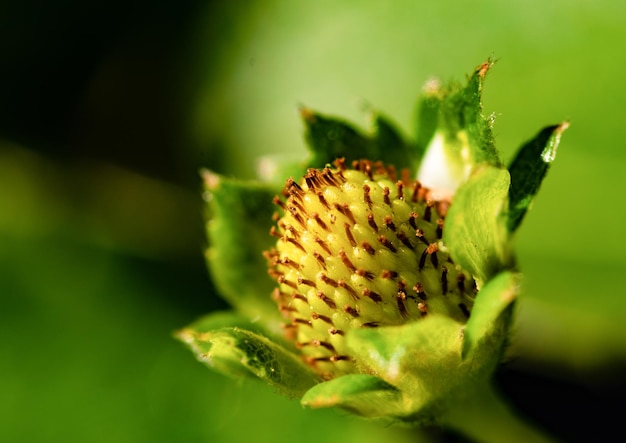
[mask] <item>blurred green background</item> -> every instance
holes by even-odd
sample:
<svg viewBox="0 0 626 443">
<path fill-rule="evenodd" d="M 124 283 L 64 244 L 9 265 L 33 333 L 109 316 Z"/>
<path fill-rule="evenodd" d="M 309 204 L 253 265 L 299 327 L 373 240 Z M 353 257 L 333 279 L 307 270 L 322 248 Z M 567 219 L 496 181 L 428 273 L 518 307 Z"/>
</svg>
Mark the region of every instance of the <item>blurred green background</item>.
<svg viewBox="0 0 626 443">
<path fill-rule="evenodd" d="M 202 258 L 204 240 L 199 167 L 208 167 L 231 176 L 253 177 L 257 158 L 264 155 L 306 155 L 297 105 L 348 118 L 366 128 L 366 110 L 377 109 L 391 117 L 406 134 L 414 134 L 414 106 L 423 83 L 433 76 L 459 80 L 490 55 L 500 59 L 488 76 L 484 97 L 485 111 L 497 113 L 495 135 L 505 159 L 543 126 L 570 119 L 556 162 L 517 240 L 520 264 L 526 273 L 525 290 L 512 340 L 510 359 L 497 376 L 498 384 L 522 413 L 566 441 L 585 441 L 622 430 L 616 402 L 626 394 L 626 238 L 624 202 L 626 155 L 622 140 L 626 95 L 622 79 L 626 63 L 626 3 L 615 1 L 485 1 L 481 2 L 252 0 L 232 2 L 117 0 L 82 2 L 71 0 L 53 2 L 5 0 L 0 3 L 0 393 L 0 441 L 233 442 L 306 442 L 451 441 L 452 436 L 376 426 L 335 411 L 308 411 L 259 384 L 238 385 L 203 368 L 170 334 L 207 311 L 226 307 L 212 288 Z"/>
</svg>

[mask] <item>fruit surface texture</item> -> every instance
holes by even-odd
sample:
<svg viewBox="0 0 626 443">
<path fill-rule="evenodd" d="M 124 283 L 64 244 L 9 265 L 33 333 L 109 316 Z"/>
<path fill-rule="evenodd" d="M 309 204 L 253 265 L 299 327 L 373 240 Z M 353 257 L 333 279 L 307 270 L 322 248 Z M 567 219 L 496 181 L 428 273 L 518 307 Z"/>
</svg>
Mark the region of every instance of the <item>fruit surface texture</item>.
<svg viewBox="0 0 626 443">
<path fill-rule="evenodd" d="M 280 210 L 275 216 L 277 223 L 270 231 L 277 239 L 275 248 L 265 253 L 270 265 L 269 273 L 278 282 L 273 296 L 286 320 L 285 329 L 288 337 L 295 341 L 305 359 L 319 374 L 328 379 L 348 373 L 360 372 L 344 342 L 345 334 L 352 329 L 397 325 L 440 315 L 448 316 L 462 324 L 469 318 L 477 290 L 475 280 L 452 261 L 442 241 L 446 213 L 450 204 L 448 200 L 435 200 L 431 191 L 409 176 L 408 171 L 396 171 L 394 167 L 367 160 L 354 161 L 349 167 L 339 158 L 332 168 L 310 169 L 300 181 L 288 180 L 282 193 L 273 200 Z"/>
</svg>

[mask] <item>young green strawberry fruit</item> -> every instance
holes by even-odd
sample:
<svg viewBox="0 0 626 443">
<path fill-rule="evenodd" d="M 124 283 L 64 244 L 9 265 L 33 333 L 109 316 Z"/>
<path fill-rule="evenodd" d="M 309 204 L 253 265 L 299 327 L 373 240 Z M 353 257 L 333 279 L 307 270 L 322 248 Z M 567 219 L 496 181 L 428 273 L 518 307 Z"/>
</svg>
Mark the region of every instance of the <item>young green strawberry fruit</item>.
<svg viewBox="0 0 626 443">
<path fill-rule="evenodd" d="M 334 168 L 310 169 L 300 182 L 289 179 L 283 191 L 283 198 L 274 198 L 282 213 L 271 233 L 278 238 L 275 248 L 266 253 L 270 266 L 270 274 L 279 283 L 273 295 L 288 322 L 286 329 L 289 337 L 295 340 L 307 362 L 326 379 L 352 372 L 362 372 L 364 368 L 357 368 L 344 340 L 345 333 L 356 328 L 372 328 L 402 324 L 433 315 L 444 315 L 464 324 L 469 317 L 477 290 L 475 280 L 452 261 L 442 242 L 445 216 L 450 202 L 434 200 L 431 192 L 416 180 L 410 180 L 408 172 L 404 170 L 399 181 L 394 168 L 366 160 L 356 161 L 347 169 L 344 159 L 338 159 Z"/>
<path fill-rule="evenodd" d="M 430 82 L 419 102 L 418 127 L 414 139 L 406 140 L 382 115 L 375 115 L 373 130 L 365 134 L 344 121 L 301 109 L 311 156 L 306 162 L 292 162 L 285 158 L 264 161 L 259 180 L 246 182 L 207 171 L 203 173 L 207 202 L 209 247 L 206 254 L 215 287 L 233 307 L 232 311 L 210 313 L 177 333 L 203 364 L 238 379 L 258 378 L 310 408 L 338 407 L 360 416 L 415 425 L 437 425 L 456 429 L 481 441 L 546 441 L 512 414 L 492 390 L 490 381 L 506 349 L 521 277 L 513 254 L 513 240 L 551 164 L 567 122 L 545 128 L 523 145 L 507 167 L 499 156 L 492 133 L 493 116 L 483 114 L 481 96 L 484 78 L 492 63 L 491 59 L 475 68 L 465 85 Z M 499 423 L 507 435 L 482 436 L 480 423 Z"/>
</svg>

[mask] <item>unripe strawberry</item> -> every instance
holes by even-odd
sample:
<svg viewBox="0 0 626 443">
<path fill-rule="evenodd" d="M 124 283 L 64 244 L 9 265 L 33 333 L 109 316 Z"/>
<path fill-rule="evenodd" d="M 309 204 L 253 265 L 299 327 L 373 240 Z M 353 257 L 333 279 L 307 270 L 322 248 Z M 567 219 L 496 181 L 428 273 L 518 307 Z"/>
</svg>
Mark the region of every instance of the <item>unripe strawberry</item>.
<svg viewBox="0 0 626 443">
<path fill-rule="evenodd" d="M 444 315 L 464 324 L 469 317 L 476 292 L 476 281 L 452 261 L 441 239 L 449 201 L 434 201 L 431 191 L 409 177 L 408 171 L 402 171 L 399 181 L 394 167 L 365 160 L 355 161 L 349 169 L 342 158 L 335 162 L 335 168 L 310 169 L 300 182 L 289 179 L 281 196 L 273 200 L 282 210 L 275 216 L 277 223 L 270 233 L 278 238 L 275 248 L 266 253 L 270 266 L 269 274 L 279 283 L 273 295 L 280 309 L 289 322 L 286 326 L 288 336 L 295 341 L 306 361 L 326 379 L 349 373 L 366 371 L 357 367 L 344 341 L 345 334 L 352 329 L 404 324 L 433 315 Z"/>
<path fill-rule="evenodd" d="M 493 119 L 482 112 L 481 94 L 484 76 L 493 61 L 489 60 L 477 67 L 465 85 L 429 86 L 420 101 L 418 132 L 414 141 L 406 141 L 382 115 L 375 116 L 375 132 L 364 135 L 344 121 L 301 109 L 311 153 L 307 166 L 316 168 L 338 158 L 331 167 L 303 170 L 303 164 L 286 158 L 263 161 L 262 180 L 248 182 L 204 172 L 209 218 L 207 225 L 210 242 L 207 257 L 216 288 L 234 306 L 232 311 L 210 313 L 177 334 L 208 367 L 237 378 L 259 378 L 289 397 L 299 397 L 303 406 L 314 408 L 339 407 L 357 415 L 413 425 L 436 425 L 464 432 L 478 440 L 485 440 L 483 423 L 499 421 L 511 436 L 488 435 L 494 441 L 509 441 L 513 438 L 544 442 L 543 437 L 520 425 L 492 391 L 490 380 L 505 352 L 521 277 L 514 260 L 512 240 L 550 166 L 567 122 L 547 127 L 522 146 L 507 170 L 499 157 L 491 131 Z M 274 203 L 279 208 L 272 220 L 272 198 L 288 175 L 301 178 L 289 179 Z M 347 166 L 343 156 L 358 160 Z"/>
</svg>

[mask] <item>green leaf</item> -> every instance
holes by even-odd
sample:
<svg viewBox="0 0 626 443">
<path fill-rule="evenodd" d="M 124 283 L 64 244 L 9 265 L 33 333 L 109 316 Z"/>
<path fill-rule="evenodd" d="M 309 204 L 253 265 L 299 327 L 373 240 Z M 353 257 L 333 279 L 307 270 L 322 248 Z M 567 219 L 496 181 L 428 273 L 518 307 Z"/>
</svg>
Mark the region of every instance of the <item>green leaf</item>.
<svg viewBox="0 0 626 443">
<path fill-rule="evenodd" d="M 469 319 L 465 327 L 462 354 L 463 359 L 473 354 L 484 340 L 493 340 L 497 342 L 503 338 L 507 331 L 509 326 L 510 315 L 506 315 L 507 308 L 513 304 L 519 292 L 519 286 L 520 274 L 508 271 L 499 274 L 489 281 L 480 291 L 477 296 Z M 494 354 L 492 347 L 488 347 L 487 354 Z"/>
<path fill-rule="evenodd" d="M 482 283 L 503 269 L 510 267 L 511 261 L 506 223 L 509 181 L 508 171 L 489 166 L 485 166 L 476 171 L 470 178 L 468 182 L 460 188 L 454 197 L 453 202 L 447 215 L 443 239 L 453 258 L 461 267 L 469 271 Z"/>
<path fill-rule="evenodd" d="M 508 228 L 512 233 L 517 229 L 530 206 L 534 197 L 537 193 L 544 178 L 551 164 L 555 157 L 562 133 L 569 125 L 567 121 L 557 125 L 549 126 L 540 131 L 536 136 L 521 147 L 509 168 L 511 176 L 511 187 L 509 193 L 509 211 Z"/>
<path fill-rule="evenodd" d="M 340 407 L 356 414 L 366 417 L 382 417 L 396 415 L 402 408 L 402 396 L 398 389 L 377 377 L 364 374 L 350 374 L 316 385 L 305 394 L 301 401 L 304 406 L 313 408 Z"/>
<path fill-rule="evenodd" d="M 270 295 L 276 283 L 268 276 L 266 260 L 261 252 L 271 248 L 274 242 L 269 233 L 272 223 L 274 189 L 270 185 L 254 183 L 245 183 L 222 177 L 208 171 L 202 171 L 209 202 L 209 218 L 207 228 L 210 245 L 206 253 L 208 263 L 214 281 L 220 292 L 229 303 L 250 318 L 259 318 L 273 331 L 278 331 L 281 320 L 277 308 Z"/>
<path fill-rule="evenodd" d="M 300 397 L 318 381 L 308 366 L 295 354 L 276 343 L 259 334 L 236 327 L 229 327 L 206 331 L 193 329 L 193 325 L 177 333 L 178 338 L 187 344 L 198 360 L 215 370 L 229 376 L 237 378 L 258 378 L 277 388 L 285 395 L 292 397 Z"/>
</svg>

